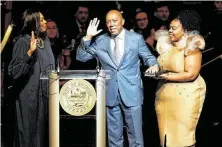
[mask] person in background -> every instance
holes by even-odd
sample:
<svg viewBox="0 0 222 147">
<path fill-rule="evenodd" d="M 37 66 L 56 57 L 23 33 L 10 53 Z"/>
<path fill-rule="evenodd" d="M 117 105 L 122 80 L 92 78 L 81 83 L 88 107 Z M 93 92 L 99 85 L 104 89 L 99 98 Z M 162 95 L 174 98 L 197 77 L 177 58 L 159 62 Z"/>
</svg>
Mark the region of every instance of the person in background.
<svg viewBox="0 0 222 147">
<path fill-rule="evenodd" d="M 145 28 L 142 32 L 142 34 L 146 43 L 150 49 L 150 50 L 154 56 L 155 54 L 156 58 L 158 56 L 158 52 L 157 54 L 155 47 L 156 49 L 156 44 L 155 33 L 155 29 L 153 28 L 147 27 L 149 28 Z"/>
<path fill-rule="evenodd" d="M 154 30 L 168 30 L 171 19 L 171 17 L 170 19 L 171 14 L 168 2 L 157 2 L 155 8 L 154 12 L 154 16 L 153 20 L 151 20 L 152 23 L 154 28 L 156 29 Z"/>
<path fill-rule="evenodd" d="M 136 13 L 135 18 L 135 26 L 130 30 L 136 32 L 142 35 L 151 52 L 156 56 L 155 45 L 156 44 L 155 37 L 155 31 L 154 27 L 150 24 L 148 14 L 144 11 L 140 11 Z"/>
<path fill-rule="evenodd" d="M 72 61 L 70 67 L 71 70 L 80 70 L 87 69 L 91 70 L 96 68 L 96 60 L 94 59 L 91 61 L 83 63 L 76 60 L 76 50 L 79 45 L 81 41 L 81 38 L 86 35 L 87 25 L 88 27 L 89 21 L 89 8 L 88 4 L 84 3 L 79 3 L 75 12 L 73 20 L 71 21 L 69 25 L 70 25 L 69 30 L 67 30 L 67 37 L 71 45 L 72 40 L 75 40 L 75 46 L 73 51 L 71 51 L 71 55 Z"/>
<path fill-rule="evenodd" d="M 28 9 L 23 13 L 22 20 L 22 28 L 20 37 L 18 37 L 14 45 L 12 59 L 8 67 L 8 72 L 9 76 L 13 78 L 12 95 L 15 99 L 16 109 L 16 130 L 15 141 L 14 145 L 17 147 L 47 147 L 48 145 L 48 103 L 49 94 L 48 91 L 48 80 L 40 80 L 40 74 L 45 72 L 48 70 L 55 70 L 55 60 L 53 55 L 48 37 L 45 35 L 46 29 L 46 22 L 42 13 L 41 12 Z"/>
<path fill-rule="evenodd" d="M 60 69 L 65 70 L 69 69 L 69 67 L 71 63 L 70 51 L 66 48 L 68 48 L 68 45 L 64 44 L 61 38 L 59 38 L 59 32 L 58 27 L 55 21 L 51 19 L 48 19 L 47 22 L 47 35 L 50 41 L 52 50 L 55 58 L 56 60 L 56 68 L 57 66 L 57 62 L 59 62 Z"/>
<path fill-rule="evenodd" d="M 144 29 L 149 27 L 149 19 L 147 13 L 144 11 L 140 11 L 136 13 L 135 18 L 135 28 L 133 30 L 138 33 L 142 34 L 142 32 Z"/>
</svg>

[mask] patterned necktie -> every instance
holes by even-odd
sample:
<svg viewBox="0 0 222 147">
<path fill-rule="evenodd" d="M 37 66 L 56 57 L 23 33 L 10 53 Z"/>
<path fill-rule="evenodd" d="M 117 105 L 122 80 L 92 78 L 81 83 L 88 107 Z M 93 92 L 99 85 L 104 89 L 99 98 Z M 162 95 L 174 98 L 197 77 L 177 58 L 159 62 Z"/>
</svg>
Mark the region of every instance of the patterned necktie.
<svg viewBox="0 0 222 147">
<path fill-rule="evenodd" d="M 114 56 L 118 65 L 119 65 L 119 64 L 121 60 L 121 56 L 119 47 L 118 38 L 119 37 L 115 37 L 114 40 L 115 44 L 114 48 L 113 53 Z"/>
</svg>

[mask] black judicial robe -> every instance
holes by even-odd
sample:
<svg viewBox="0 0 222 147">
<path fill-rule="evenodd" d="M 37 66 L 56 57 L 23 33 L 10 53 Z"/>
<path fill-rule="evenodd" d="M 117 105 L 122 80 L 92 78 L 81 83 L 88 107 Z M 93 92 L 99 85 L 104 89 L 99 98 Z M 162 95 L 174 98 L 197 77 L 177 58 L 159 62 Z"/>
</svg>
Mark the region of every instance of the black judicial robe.
<svg viewBox="0 0 222 147">
<path fill-rule="evenodd" d="M 48 146 L 48 140 L 47 142 L 48 134 L 48 126 L 47 128 L 48 120 L 48 80 L 41 80 L 39 75 L 47 70 L 51 70 L 55 69 L 55 61 L 50 45 L 49 39 L 45 37 L 44 44 L 44 48 L 40 49 L 38 45 L 36 50 L 30 58 L 27 54 L 27 52 L 30 46 L 30 42 L 31 36 L 27 34 L 19 38 L 15 44 L 13 50 L 12 60 L 11 61 L 8 68 L 9 75 L 13 78 L 13 82 L 12 95 L 15 99 L 16 109 L 16 122 L 15 145 L 17 147 L 41 147 Z"/>
</svg>

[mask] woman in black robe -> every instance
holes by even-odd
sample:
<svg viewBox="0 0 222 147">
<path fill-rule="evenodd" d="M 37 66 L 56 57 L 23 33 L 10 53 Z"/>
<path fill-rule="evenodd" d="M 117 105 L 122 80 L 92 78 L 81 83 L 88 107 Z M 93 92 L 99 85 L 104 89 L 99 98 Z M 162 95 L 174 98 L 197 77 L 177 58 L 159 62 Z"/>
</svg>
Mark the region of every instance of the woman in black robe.
<svg viewBox="0 0 222 147">
<path fill-rule="evenodd" d="M 23 14 L 22 20 L 23 26 L 21 33 L 21 35 L 15 43 L 13 50 L 12 60 L 11 61 L 8 68 L 9 74 L 13 79 L 13 85 L 12 94 L 15 99 L 16 97 L 16 126 L 15 143 L 14 143 L 16 147 L 43 147 L 48 146 L 48 127 L 45 125 L 48 125 L 48 80 L 40 80 L 40 74 L 49 70 L 55 70 L 55 61 L 50 45 L 49 39 L 45 36 L 46 26 L 46 22 L 42 13 L 35 11 L 30 10 L 26 10 Z"/>
</svg>

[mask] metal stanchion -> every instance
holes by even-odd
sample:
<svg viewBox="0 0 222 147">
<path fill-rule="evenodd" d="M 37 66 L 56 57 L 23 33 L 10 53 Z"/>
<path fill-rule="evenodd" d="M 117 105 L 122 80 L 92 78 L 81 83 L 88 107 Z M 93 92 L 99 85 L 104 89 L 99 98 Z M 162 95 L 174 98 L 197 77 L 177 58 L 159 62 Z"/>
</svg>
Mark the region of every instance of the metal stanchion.
<svg viewBox="0 0 222 147">
<path fill-rule="evenodd" d="M 52 71 L 49 76 L 49 147 L 58 147 L 60 146 L 60 142 L 59 133 L 60 135 L 59 128 L 59 116 L 60 118 L 59 109 L 59 80 L 58 73 L 54 71 Z"/>
<path fill-rule="evenodd" d="M 100 72 L 99 76 L 96 81 L 97 98 L 96 111 L 96 147 L 105 147 L 106 145 L 106 103 L 105 105 L 106 97 L 106 83 L 105 74 L 102 72 Z"/>
</svg>

